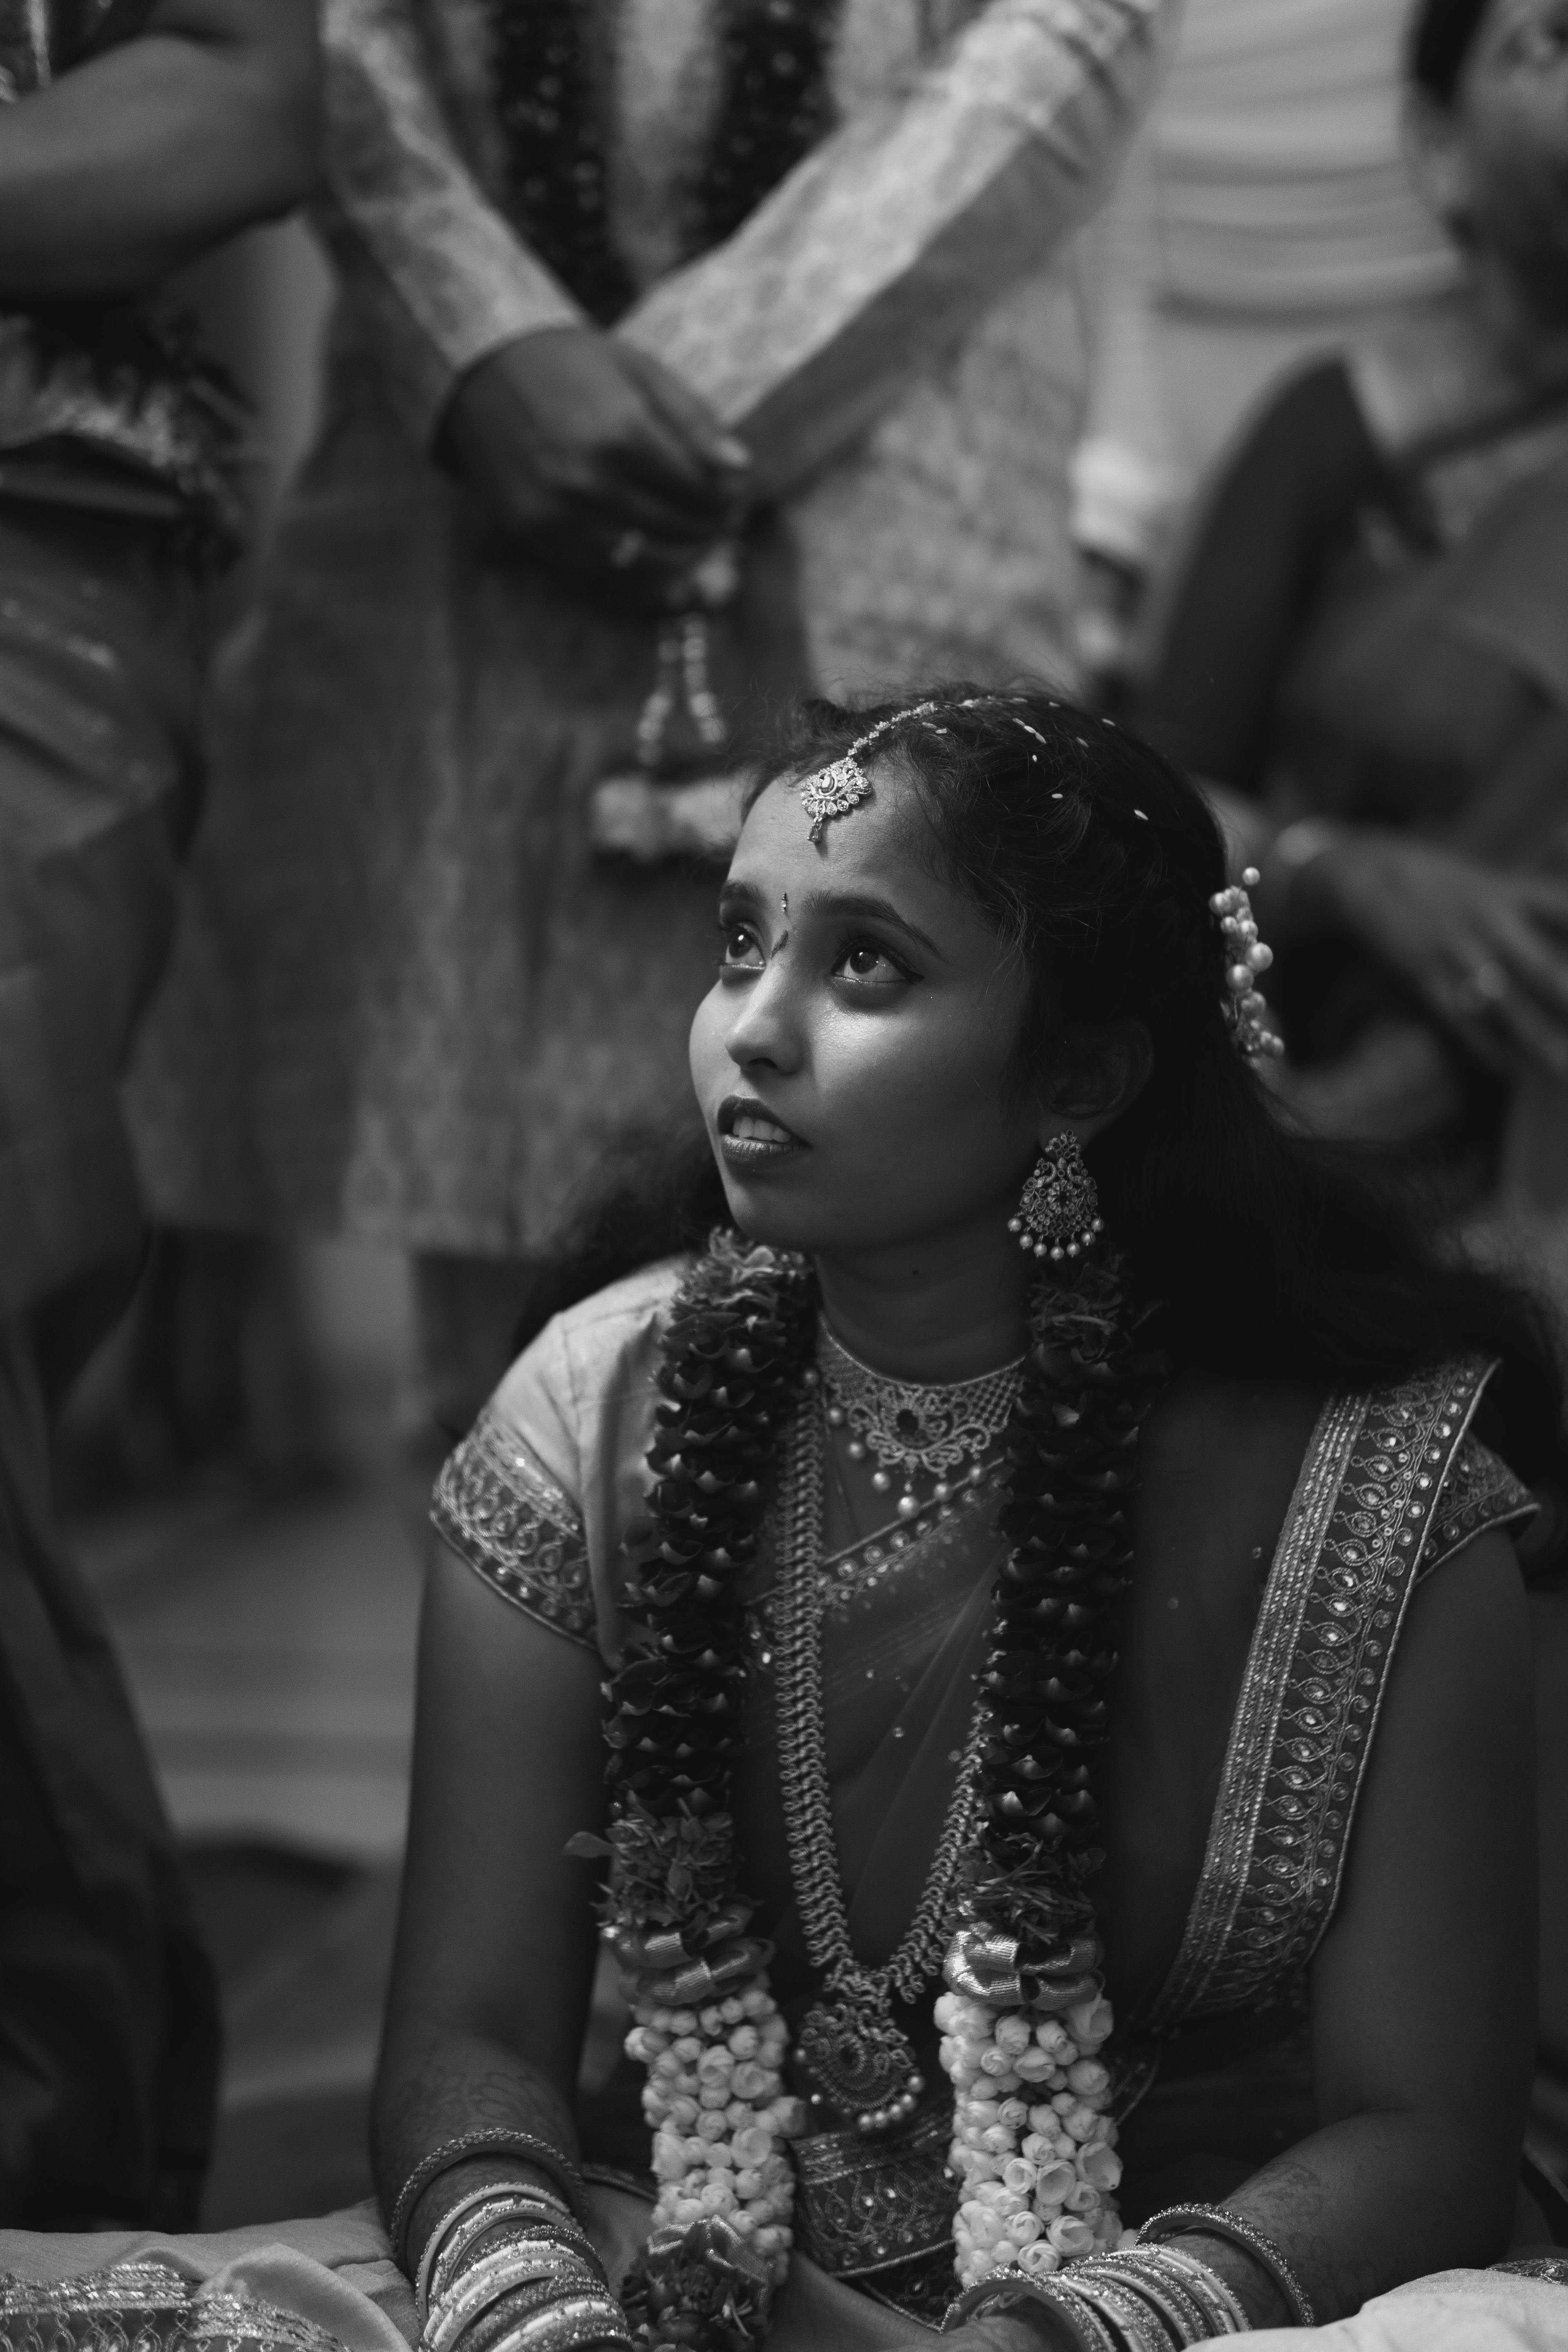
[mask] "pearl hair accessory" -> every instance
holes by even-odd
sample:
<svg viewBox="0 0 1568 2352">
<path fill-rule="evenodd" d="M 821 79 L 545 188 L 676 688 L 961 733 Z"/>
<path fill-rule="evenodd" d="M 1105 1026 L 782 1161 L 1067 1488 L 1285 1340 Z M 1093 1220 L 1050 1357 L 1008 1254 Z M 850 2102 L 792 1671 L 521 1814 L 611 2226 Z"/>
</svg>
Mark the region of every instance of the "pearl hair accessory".
<svg viewBox="0 0 1568 2352">
<path fill-rule="evenodd" d="M 1248 893 L 1261 879 L 1258 867 L 1246 867 L 1241 882 L 1214 894 L 1208 902 L 1233 956 L 1226 971 L 1226 1013 L 1237 1050 L 1247 1057 L 1279 1056 L 1284 1053 L 1283 1040 L 1263 1025 L 1268 1003 L 1257 987 L 1257 978 L 1273 963 L 1272 950 L 1260 940 Z"/>
</svg>

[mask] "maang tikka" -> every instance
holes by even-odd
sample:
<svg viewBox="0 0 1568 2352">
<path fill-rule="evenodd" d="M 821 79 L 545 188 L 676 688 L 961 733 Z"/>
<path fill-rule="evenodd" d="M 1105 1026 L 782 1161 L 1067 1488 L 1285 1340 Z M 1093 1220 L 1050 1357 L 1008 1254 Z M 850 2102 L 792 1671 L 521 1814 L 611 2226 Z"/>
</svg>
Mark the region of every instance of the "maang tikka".
<svg viewBox="0 0 1568 2352">
<path fill-rule="evenodd" d="M 1026 1254 L 1057 1262 L 1076 1258 L 1091 1246 L 1104 1230 L 1095 1182 L 1085 1162 L 1077 1133 L 1069 1128 L 1046 1143 L 1021 1194 L 1017 1212 L 1007 1224 Z"/>
</svg>

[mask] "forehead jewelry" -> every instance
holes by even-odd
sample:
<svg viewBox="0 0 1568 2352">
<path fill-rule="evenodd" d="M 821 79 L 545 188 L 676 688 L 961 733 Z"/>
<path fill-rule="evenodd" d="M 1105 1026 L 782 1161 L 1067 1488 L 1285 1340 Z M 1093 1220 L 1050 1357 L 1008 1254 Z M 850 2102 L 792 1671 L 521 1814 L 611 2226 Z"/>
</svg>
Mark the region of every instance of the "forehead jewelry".
<svg viewBox="0 0 1568 2352">
<path fill-rule="evenodd" d="M 1261 879 L 1258 867 L 1245 868 L 1240 886 L 1231 886 L 1213 895 L 1209 903 L 1226 941 L 1228 952 L 1226 977 L 1227 1018 L 1237 1049 L 1246 1057 L 1281 1055 L 1284 1051 L 1283 1041 L 1263 1024 L 1268 1003 L 1256 985 L 1258 976 L 1272 965 L 1272 950 L 1260 940 L 1248 893 Z"/>
<path fill-rule="evenodd" d="M 801 803 L 811 821 L 809 839 L 818 840 L 827 821 L 852 812 L 868 797 L 873 787 L 862 763 L 864 754 L 879 740 L 901 726 L 935 713 L 942 706 L 931 700 L 886 718 L 856 740 L 841 757 L 805 780 L 801 787 Z"/>
</svg>

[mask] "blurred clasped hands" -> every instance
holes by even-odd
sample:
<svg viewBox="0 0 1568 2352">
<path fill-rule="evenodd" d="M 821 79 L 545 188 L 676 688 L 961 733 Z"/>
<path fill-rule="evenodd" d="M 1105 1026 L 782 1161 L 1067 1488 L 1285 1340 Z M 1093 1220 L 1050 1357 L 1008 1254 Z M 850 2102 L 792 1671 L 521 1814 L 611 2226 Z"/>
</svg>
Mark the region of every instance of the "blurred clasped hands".
<svg viewBox="0 0 1568 2352">
<path fill-rule="evenodd" d="M 707 551 L 735 535 L 752 495 L 750 455 L 700 399 L 658 361 L 591 325 L 570 325 L 538 331 L 496 348 L 462 375 L 447 404 L 437 443 L 442 456 L 480 501 L 497 538 L 585 583 L 614 590 L 618 600 L 652 612 L 675 604 Z"/>
<path fill-rule="evenodd" d="M 1441 1022 L 1456 1032 L 1482 1061 L 1505 1074 L 1533 1066 L 1561 1079 L 1568 1076 L 1568 843 L 1531 870 L 1500 869 L 1422 840 L 1370 831 L 1324 858 L 1322 877 L 1346 926 L 1416 991 Z"/>
</svg>

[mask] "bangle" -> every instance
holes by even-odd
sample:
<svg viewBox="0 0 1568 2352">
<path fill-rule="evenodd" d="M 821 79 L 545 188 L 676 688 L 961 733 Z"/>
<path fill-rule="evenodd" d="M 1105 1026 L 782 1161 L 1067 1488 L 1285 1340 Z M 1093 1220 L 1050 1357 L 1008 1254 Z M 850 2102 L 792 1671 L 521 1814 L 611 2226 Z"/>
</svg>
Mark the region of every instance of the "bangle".
<svg viewBox="0 0 1568 2352">
<path fill-rule="evenodd" d="M 993 2274 L 968 2289 L 948 2308 L 942 2324 L 942 2333 L 951 2332 L 966 2318 L 1005 2309 L 1020 2302 L 1032 2302 L 1049 2309 L 1068 2325 L 1083 2352 L 1123 2352 L 1120 2345 L 1088 2298 L 1068 2284 L 1059 2273 L 1035 2278 L 1014 2269 L 999 2276 Z"/>
<path fill-rule="evenodd" d="M 632 2339 L 624 2313 L 615 2303 L 598 2305 L 586 2303 L 555 2306 L 531 2318 L 512 2333 L 500 2338 L 489 2348 L 489 2352 L 580 2352 L 580 2347 L 612 2345 L 630 2352 Z"/>
<path fill-rule="evenodd" d="M 1317 2323 L 1312 2303 L 1302 2284 L 1278 2243 L 1257 2225 L 1229 2209 L 1211 2205 L 1193 2204 L 1171 2207 L 1142 2223 L 1140 2233 L 1142 2242 L 1154 2242 L 1182 2231 L 1203 2231 L 1225 2239 L 1253 2256 L 1282 2294 L 1296 2326 L 1312 2328 Z"/>
<path fill-rule="evenodd" d="M 1182 2340 L 1151 2306 L 1121 2283 L 1103 2275 L 1086 2282 L 1078 2276 L 1078 2264 L 1072 2264 L 1066 2284 L 1089 2301 L 1124 2342 L 1128 2352 L 1177 2352 Z"/>
<path fill-rule="evenodd" d="M 475 2156 L 510 2155 L 534 2166 L 552 2181 L 574 2214 L 580 2213 L 584 2193 L 584 2181 L 574 2165 L 546 2142 L 524 2131 L 500 2127 L 476 2130 L 443 2142 L 421 2159 L 405 2181 L 392 2207 L 387 2227 L 395 2260 L 406 2271 L 405 2231 L 414 2207 L 422 2193 L 440 2173 Z"/>
<path fill-rule="evenodd" d="M 1195 2256 L 1170 2242 L 1128 2250 L 1162 2268 L 1167 2279 L 1174 2278 L 1200 2308 L 1210 2336 L 1251 2332 L 1251 2321 L 1223 2275 Z"/>
<path fill-rule="evenodd" d="M 452 2231 L 442 2233 L 438 2253 L 429 2277 L 424 2317 L 443 2302 L 464 2273 L 466 2263 L 493 2237 L 492 2252 L 500 2247 L 549 2247 L 571 2252 L 596 2272 L 601 2268 L 595 2248 L 566 2213 L 491 2200 L 459 2221 Z"/>
<path fill-rule="evenodd" d="M 499 2352 L 502 2345 L 547 2347 L 555 2339 L 629 2346 L 631 2340 L 623 2312 L 605 2287 L 595 2293 L 556 2294 L 523 2304 L 521 2297 L 510 2297 L 478 2322 L 464 2342 L 464 2352 Z"/>
<path fill-rule="evenodd" d="M 444 2297 L 435 2305 L 422 2341 L 426 2352 L 445 2352 L 461 2333 L 494 2304 L 513 2292 L 542 2284 L 552 2289 L 560 2281 L 601 2283 L 574 2252 L 544 2246 L 536 2248 L 506 2246 L 483 2258 L 460 2275 Z"/>
<path fill-rule="evenodd" d="M 1072 2267 L 1072 2284 L 1082 2284 L 1086 2273 L 1091 2281 L 1103 2278 L 1137 2294 L 1152 2307 L 1163 2327 L 1177 2346 L 1184 2347 L 1209 2341 L 1216 2332 L 1201 2305 L 1182 2283 L 1164 2273 L 1157 2250 L 1151 2249 L 1141 2262 L 1135 2251 L 1124 2255 L 1117 2252 L 1090 2257 Z"/>
<path fill-rule="evenodd" d="M 431 2299 L 438 2295 L 468 2248 L 497 2221 L 515 2216 L 570 2220 L 565 2208 L 547 2192 L 493 2184 L 467 2192 L 451 2206 L 430 2232 L 421 2256 L 415 2283 L 416 2311 L 420 2327 L 424 2327 Z M 447 2273 L 437 2282 L 437 2273 Z"/>
</svg>

